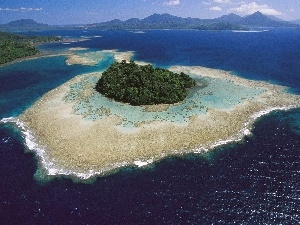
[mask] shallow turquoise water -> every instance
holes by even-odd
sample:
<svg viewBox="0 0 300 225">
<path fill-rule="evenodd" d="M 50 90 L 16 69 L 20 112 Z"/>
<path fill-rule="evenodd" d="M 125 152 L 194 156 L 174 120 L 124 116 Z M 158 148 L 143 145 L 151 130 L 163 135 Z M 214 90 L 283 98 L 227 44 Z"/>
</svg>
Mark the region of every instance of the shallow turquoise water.
<svg viewBox="0 0 300 225">
<path fill-rule="evenodd" d="M 186 123 L 191 116 L 206 113 L 209 108 L 228 109 L 244 101 L 252 99 L 254 96 L 264 92 L 264 89 L 247 87 L 235 84 L 230 81 L 222 79 L 201 77 L 192 74 L 192 77 L 205 84 L 204 87 L 194 88 L 182 104 L 171 106 L 166 110 L 161 112 L 146 112 L 142 106 L 132 106 L 128 104 L 113 101 L 103 96 L 99 93 L 95 92 L 89 97 L 82 98 L 81 90 L 88 84 L 92 84 L 91 87 L 95 86 L 99 78 L 97 76 L 85 78 L 79 82 L 71 85 L 70 89 L 65 98 L 67 102 L 75 102 L 74 108 L 75 114 L 82 115 L 87 119 L 95 120 L 104 118 L 110 115 L 115 115 L 122 118 L 124 121 L 119 126 L 129 128 L 133 128 L 138 123 L 153 121 L 168 121 L 178 123 Z"/>
</svg>

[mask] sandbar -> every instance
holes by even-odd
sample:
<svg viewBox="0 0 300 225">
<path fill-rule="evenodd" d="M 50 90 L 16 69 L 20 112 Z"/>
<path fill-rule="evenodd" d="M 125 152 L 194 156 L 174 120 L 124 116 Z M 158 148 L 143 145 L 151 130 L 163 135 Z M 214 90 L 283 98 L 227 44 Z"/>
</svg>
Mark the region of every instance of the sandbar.
<svg viewBox="0 0 300 225">
<path fill-rule="evenodd" d="M 94 84 L 101 75 L 101 73 L 86 74 L 75 77 L 64 84 L 47 93 L 31 107 L 17 118 L 19 126 L 23 129 L 31 149 L 35 151 L 39 157 L 41 165 L 48 175 L 73 175 L 85 180 L 96 175 L 104 175 L 121 167 L 129 165 L 143 166 L 171 155 L 207 151 L 218 145 L 234 141 L 240 141 L 246 135 L 250 135 L 253 123 L 260 116 L 274 110 L 282 110 L 300 107 L 300 96 L 285 92 L 286 87 L 270 84 L 265 82 L 248 80 L 232 75 L 230 72 L 197 66 L 174 66 L 169 69 L 175 72 L 184 72 L 208 81 L 208 87 L 197 90 L 193 95 L 200 95 L 196 98 L 190 97 L 188 101 L 172 106 L 167 105 L 150 107 L 123 105 L 103 98 L 94 89 Z M 217 90 L 210 90 L 211 85 L 217 85 L 218 82 L 224 83 L 228 89 L 223 93 L 231 93 L 231 83 L 235 87 L 230 98 L 229 94 L 222 99 Z M 131 58 L 133 52 L 119 53 L 118 60 Z M 241 93 L 241 97 L 237 101 L 236 97 L 242 89 L 249 93 Z M 130 116 L 134 117 L 132 124 L 128 126 Z M 101 106 L 97 105 L 97 99 L 102 99 Z M 182 116 L 182 120 L 171 119 Z M 114 109 L 107 106 L 115 104 Z M 228 103 L 220 106 L 223 101 Z M 195 102 L 200 98 L 202 102 Z M 187 104 L 180 108 L 180 104 Z"/>
<path fill-rule="evenodd" d="M 122 62 L 120 61 L 125 60 L 128 62 L 131 60 L 134 55 L 134 51 L 121 52 L 117 50 L 113 49 L 112 50 L 88 51 L 90 49 L 86 48 L 77 47 L 75 48 L 69 48 L 68 59 L 67 57 L 66 64 L 69 65 L 73 65 L 77 64 L 81 65 L 94 66 L 96 65 L 105 58 L 105 54 L 109 54 L 113 56 L 114 60 L 117 62 Z M 135 62 L 140 65 L 147 65 L 148 63 L 140 61 Z"/>
</svg>

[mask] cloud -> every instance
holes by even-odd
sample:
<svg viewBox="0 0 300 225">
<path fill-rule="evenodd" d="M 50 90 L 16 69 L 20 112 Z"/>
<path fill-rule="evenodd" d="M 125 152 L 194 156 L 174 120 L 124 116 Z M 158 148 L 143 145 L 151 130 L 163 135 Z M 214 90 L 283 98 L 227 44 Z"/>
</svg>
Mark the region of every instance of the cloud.
<svg viewBox="0 0 300 225">
<path fill-rule="evenodd" d="M 209 8 L 209 10 L 216 11 L 222 11 L 222 8 L 218 6 L 213 7 Z"/>
<path fill-rule="evenodd" d="M 40 8 L 27 8 L 23 7 L 19 8 L 1 8 L 0 6 L 0 11 L 8 11 L 17 12 L 21 12 L 36 11 L 40 11 L 44 9 Z"/>
<path fill-rule="evenodd" d="M 242 4 L 238 7 L 230 9 L 230 11 L 234 11 L 247 14 L 252 14 L 258 11 L 266 15 L 272 15 L 276 16 L 277 15 L 282 15 L 282 13 L 270 7 L 266 4 L 264 4 L 260 5 L 255 2 L 251 2 L 253 3 L 246 4 Z"/>
<path fill-rule="evenodd" d="M 163 4 L 171 6 L 178 5 L 180 4 L 180 0 L 170 0 L 166 2 Z"/>
<path fill-rule="evenodd" d="M 229 0 L 213 0 L 214 3 L 227 4 L 232 2 Z"/>
<path fill-rule="evenodd" d="M 211 3 L 206 1 L 202 1 L 202 4 L 207 5 L 211 5 Z"/>
</svg>

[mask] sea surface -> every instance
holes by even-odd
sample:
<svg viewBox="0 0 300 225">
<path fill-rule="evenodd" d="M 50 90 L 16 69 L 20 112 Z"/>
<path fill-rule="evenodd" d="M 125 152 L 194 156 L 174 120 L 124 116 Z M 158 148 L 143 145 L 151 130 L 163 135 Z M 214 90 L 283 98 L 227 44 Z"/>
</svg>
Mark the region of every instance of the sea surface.
<svg viewBox="0 0 300 225">
<path fill-rule="evenodd" d="M 68 177 L 55 177 L 47 182 L 38 179 L 38 160 L 33 152 L 27 151 L 21 131 L 13 123 L 0 123 L 0 224 L 168 224 L 300 224 L 300 108 L 286 111 L 276 111 L 260 118 L 255 124 L 251 136 L 246 136 L 242 142 L 223 145 L 207 153 L 170 156 L 145 168 L 127 167 L 114 174 L 97 178 L 85 183 L 73 180 Z M 261 80 L 289 87 L 288 91 L 300 94 L 300 29 L 271 29 L 262 32 L 249 32 L 178 30 L 147 30 L 143 32 L 82 30 L 29 32 L 33 35 L 59 35 L 71 39 L 85 38 L 85 41 L 75 42 L 46 44 L 38 48 L 49 53 L 62 53 L 72 47 L 87 47 L 92 51 L 117 49 L 121 51 L 135 51 L 135 59 L 152 63 L 157 66 L 166 67 L 173 65 L 203 66 L 232 71 L 235 75 L 249 79 Z M 65 55 L 24 61 L 0 67 L 0 119 L 17 116 L 29 107 L 45 93 L 77 75 L 104 70 L 111 62 L 110 58 L 94 66 L 66 65 Z"/>
</svg>

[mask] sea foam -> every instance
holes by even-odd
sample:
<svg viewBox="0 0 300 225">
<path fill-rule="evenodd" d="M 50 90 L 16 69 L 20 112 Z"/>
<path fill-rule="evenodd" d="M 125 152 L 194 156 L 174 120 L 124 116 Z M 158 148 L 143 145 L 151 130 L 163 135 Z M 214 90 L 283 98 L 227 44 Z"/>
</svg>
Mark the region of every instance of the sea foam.
<svg viewBox="0 0 300 225">
<path fill-rule="evenodd" d="M 109 167 L 96 171 L 91 169 L 86 172 L 79 172 L 66 169 L 60 168 L 55 161 L 55 159 L 51 159 L 47 154 L 47 148 L 39 143 L 35 137 L 34 132 L 29 129 L 20 119 L 12 117 L 7 118 L 3 118 L 0 123 L 12 123 L 16 124 L 21 131 L 23 135 L 27 148 L 31 151 L 35 152 L 39 159 L 39 162 L 45 171 L 48 176 L 58 176 L 62 175 L 67 176 L 74 176 L 80 179 L 85 180 L 89 179 L 96 176 L 102 176 L 110 172 L 123 167 L 127 166 L 134 165 L 138 167 L 144 167 L 151 164 L 156 160 L 152 159 L 144 160 L 143 161 L 138 159 L 132 162 L 133 163 L 125 162 L 115 163 Z M 245 136 L 251 135 L 251 131 L 253 123 L 259 118 L 273 111 L 280 110 L 288 110 L 293 108 L 297 108 L 298 106 L 293 105 L 286 107 L 274 107 L 255 113 L 249 117 L 249 121 L 245 123 L 243 128 L 237 133 L 231 137 L 226 140 L 218 140 L 215 142 L 208 145 L 202 145 L 194 149 L 189 150 L 185 151 L 178 150 L 174 150 L 174 154 L 180 154 L 193 152 L 196 153 L 201 153 L 206 152 L 220 146 L 225 145 L 229 143 L 241 141 Z M 167 156 L 163 153 L 160 158 L 164 158 Z"/>
<path fill-rule="evenodd" d="M 272 107 L 258 112 L 251 115 L 248 122 L 244 123 L 244 125 L 242 129 L 234 135 L 229 138 L 225 140 L 219 140 L 209 145 L 203 145 L 196 148 L 192 150 L 192 152 L 197 153 L 201 153 L 206 152 L 220 146 L 228 144 L 233 142 L 237 142 L 242 141 L 242 140 L 245 136 L 249 136 L 252 134 L 251 132 L 253 124 L 257 119 L 261 117 L 274 111 L 280 110 L 281 111 L 286 111 L 295 108 L 300 107 L 297 105 L 289 105 L 291 106 L 283 107 Z"/>
<path fill-rule="evenodd" d="M 11 123 L 15 124 L 20 130 L 24 138 L 25 145 L 27 146 L 28 150 L 35 152 L 39 159 L 39 162 L 45 171 L 47 175 L 52 176 L 57 176 L 61 175 L 70 176 L 74 176 L 84 180 L 88 179 L 94 176 L 102 175 L 113 169 L 120 168 L 130 164 L 126 162 L 117 163 L 113 165 L 109 168 L 105 168 L 100 171 L 96 171 L 90 170 L 87 172 L 82 173 L 70 170 L 63 169 L 58 167 L 55 159 L 51 159 L 47 154 L 47 147 L 40 145 L 35 137 L 34 132 L 29 129 L 20 119 L 12 117 L 8 118 L 4 118 L 0 120 L 0 123 Z"/>
</svg>

